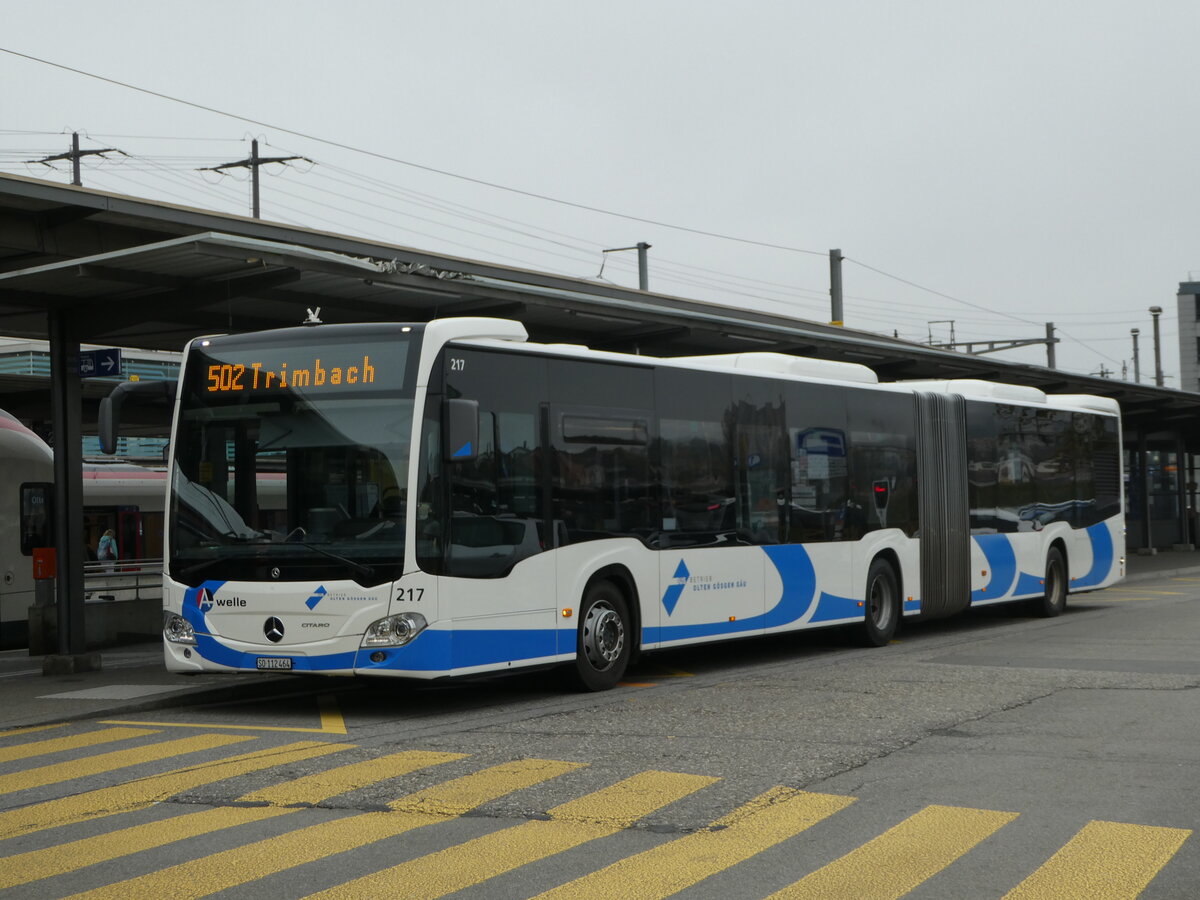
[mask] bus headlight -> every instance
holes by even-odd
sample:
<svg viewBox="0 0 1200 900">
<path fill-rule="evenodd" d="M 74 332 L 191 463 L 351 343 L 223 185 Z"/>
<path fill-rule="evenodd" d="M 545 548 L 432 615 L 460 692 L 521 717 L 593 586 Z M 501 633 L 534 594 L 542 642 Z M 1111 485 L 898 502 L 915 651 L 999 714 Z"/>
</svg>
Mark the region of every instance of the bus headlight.
<svg viewBox="0 0 1200 900">
<path fill-rule="evenodd" d="M 425 616 L 414 612 L 407 612 L 377 620 L 368 627 L 361 642 L 362 647 L 393 647 L 402 646 L 413 640 L 427 625 Z"/>
<path fill-rule="evenodd" d="M 164 612 L 163 633 L 165 639 L 170 642 L 179 644 L 196 645 L 196 639 L 192 625 L 182 617 L 174 613 Z"/>
</svg>

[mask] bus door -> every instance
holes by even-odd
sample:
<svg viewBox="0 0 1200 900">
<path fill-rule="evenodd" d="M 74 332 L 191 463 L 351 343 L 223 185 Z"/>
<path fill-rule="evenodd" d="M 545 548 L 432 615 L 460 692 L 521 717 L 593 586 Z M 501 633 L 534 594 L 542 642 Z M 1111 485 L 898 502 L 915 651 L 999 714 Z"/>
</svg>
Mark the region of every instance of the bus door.
<svg viewBox="0 0 1200 900">
<path fill-rule="evenodd" d="M 456 628 L 512 631 L 508 644 L 525 656 L 553 655 L 558 617 L 554 588 L 556 573 L 546 523 L 542 406 L 545 389 L 545 359 L 450 345 L 444 352 L 442 373 L 445 380 L 445 397 L 470 401 L 478 405 L 478 437 L 472 454 L 457 461 L 452 448 L 445 451 L 446 510 L 438 515 L 443 543 L 445 585 L 438 595 L 442 616 L 455 620 Z"/>
<path fill-rule="evenodd" d="M 781 407 L 757 396 L 757 380 L 738 379 L 738 399 L 734 401 L 732 379 L 725 374 L 661 369 L 657 383 L 662 475 L 662 528 L 659 537 L 659 628 L 653 634 L 663 643 L 757 633 L 765 627 L 765 580 L 768 561 L 762 545 L 778 543 L 784 510 L 779 503 L 781 490 L 786 502 L 787 476 L 786 435 L 780 421 Z"/>
</svg>

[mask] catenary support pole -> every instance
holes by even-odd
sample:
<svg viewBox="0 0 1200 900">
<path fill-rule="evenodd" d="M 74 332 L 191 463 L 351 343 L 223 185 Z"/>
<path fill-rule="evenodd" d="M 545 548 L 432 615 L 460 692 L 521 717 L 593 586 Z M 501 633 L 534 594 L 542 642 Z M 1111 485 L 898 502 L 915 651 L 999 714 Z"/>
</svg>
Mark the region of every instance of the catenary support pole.
<svg viewBox="0 0 1200 900">
<path fill-rule="evenodd" d="M 842 284 L 842 265 L 843 257 L 839 248 L 829 250 L 830 268 L 831 323 L 831 325 L 842 326 L 844 323 Z"/>
</svg>

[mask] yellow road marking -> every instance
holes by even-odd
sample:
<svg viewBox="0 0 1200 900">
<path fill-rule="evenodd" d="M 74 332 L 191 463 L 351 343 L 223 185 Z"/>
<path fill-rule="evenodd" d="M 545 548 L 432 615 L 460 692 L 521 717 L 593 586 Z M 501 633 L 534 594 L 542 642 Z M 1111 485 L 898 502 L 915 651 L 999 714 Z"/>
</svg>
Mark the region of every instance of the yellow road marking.
<svg viewBox="0 0 1200 900">
<path fill-rule="evenodd" d="M 37 732 L 63 727 L 68 723 L 56 723 L 56 724 L 20 727 L 11 729 L 4 731 L 0 731 L 0 738 Z"/>
<path fill-rule="evenodd" d="M 768 900 L 799 900 L 803 898 L 861 900 L 892 900 L 903 896 L 956 860 L 999 829 L 1016 818 L 1017 813 L 931 805 L 860 847 L 771 896 Z"/>
<path fill-rule="evenodd" d="M 240 799 L 247 802 L 263 802 L 275 806 L 313 805 L 332 797 L 415 771 L 464 758 L 468 754 L 456 753 L 406 751 L 378 758 L 345 765 L 264 788 L 245 795 Z"/>
<path fill-rule="evenodd" d="M 184 791 L 239 775 L 349 749 L 353 745 L 310 741 L 303 741 L 267 750 L 261 750 L 216 761 L 208 761 L 123 784 L 6 811 L 0 813 L 0 840 L 36 831 L 142 809 Z M 230 743 L 254 740 L 250 737 L 223 736 Z"/>
<path fill-rule="evenodd" d="M 389 804 L 393 812 L 356 814 L 304 828 L 76 895 L 80 898 L 170 897 L 174 900 L 202 897 L 295 867 L 465 814 L 478 805 L 579 768 L 582 764 L 547 760 L 521 760 L 493 767 L 420 791 Z"/>
<path fill-rule="evenodd" d="M 236 807 L 212 809 L 130 827 L 56 846 L 7 857 L 0 873 L 0 889 L 13 887 L 220 830 L 298 812 L 303 807 L 295 805 L 289 808 L 284 804 L 315 804 L 382 779 L 402 775 L 419 769 L 462 758 L 464 754 L 404 752 L 373 760 L 341 766 L 319 774 L 306 776 L 242 796 L 238 802 L 267 802 L 271 806 L 250 808 Z"/>
<path fill-rule="evenodd" d="M 201 735 L 194 737 L 161 742 L 134 749 L 114 751 L 77 760 L 27 769 L 0 777 L 0 794 L 10 793 L 116 770 L 185 754 L 209 750 L 242 740 L 236 736 L 224 735 Z"/>
<path fill-rule="evenodd" d="M 1032 875 L 1005 896 L 1004 900 L 1057 900 L 1064 897 L 1085 897 L 1091 900 L 1124 900 L 1137 897 L 1192 833 L 1190 829 L 1183 829 L 1094 821 L 1089 823 Z"/>
<path fill-rule="evenodd" d="M 517 868 L 621 831 L 650 813 L 719 780 L 712 777 L 648 771 L 548 811 L 551 821 L 529 821 L 366 876 L 313 895 L 322 899 L 379 896 L 403 897 L 407 900 L 430 900 L 477 884 Z"/>
<path fill-rule="evenodd" d="M 187 723 L 158 721 L 152 722 L 125 720 L 105 720 L 100 724 L 125 725 L 143 725 L 159 727 L 166 727 L 262 731 L 269 732 L 347 734 L 347 730 L 334 696 L 329 694 L 317 696 L 321 726 L 317 727 L 294 727 L 204 723 Z"/>
<path fill-rule="evenodd" d="M 90 866 L 212 832 L 294 813 L 300 810 L 272 807 L 242 808 L 231 807 L 211 809 L 132 827 L 56 846 L 7 857 L 0 871 L 0 888 L 4 889 L 71 872 Z"/>
<path fill-rule="evenodd" d="M 650 900 L 669 896 L 795 835 L 854 802 L 854 798 L 806 792 L 777 786 L 761 795 L 713 824 L 710 829 L 688 835 L 628 858 L 539 895 L 537 900 L 609 900 L 615 896 L 625 900 Z"/>
<path fill-rule="evenodd" d="M 158 730 L 146 729 L 112 728 L 69 737 L 38 741 L 0 749 L 0 762 L 6 762 L 59 752 L 151 735 L 158 734 Z"/>
</svg>

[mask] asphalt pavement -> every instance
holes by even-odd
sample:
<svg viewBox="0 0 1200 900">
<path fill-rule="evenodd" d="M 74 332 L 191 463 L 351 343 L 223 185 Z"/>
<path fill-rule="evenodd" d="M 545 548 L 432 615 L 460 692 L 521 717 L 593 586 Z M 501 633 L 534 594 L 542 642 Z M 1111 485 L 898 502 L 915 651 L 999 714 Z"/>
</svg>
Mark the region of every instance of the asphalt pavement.
<svg viewBox="0 0 1200 900">
<path fill-rule="evenodd" d="M 232 675 L 173 675 L 163 667 L 161 643 L 155 641 L 99 650 L 100 664 L 98 670 L 44 675 L 44 657 L 31 656 L 24 650 L 0 651 L 0 730 L 55 723 L 88 717 L 122 715 L 151 709 L 251 699 L 257 695 L 270 696 L 298 689 L 296 676 Z M 1200 551 L 1172 550 L 1150 556 L 1132 555 L 1127 558 L 1127 583 L 1176 577 L 1200 576 Z"/>
</svg>

